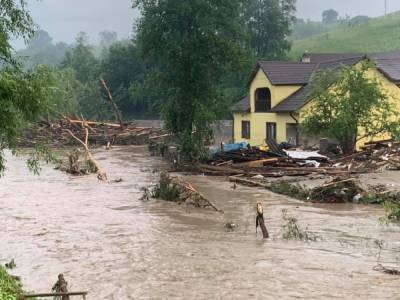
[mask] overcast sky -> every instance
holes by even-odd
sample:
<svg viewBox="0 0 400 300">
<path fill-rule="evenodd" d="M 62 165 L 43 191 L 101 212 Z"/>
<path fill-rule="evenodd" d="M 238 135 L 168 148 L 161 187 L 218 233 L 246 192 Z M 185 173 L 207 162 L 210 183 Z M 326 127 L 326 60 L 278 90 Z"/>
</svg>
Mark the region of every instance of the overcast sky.
<svg viewBox="0 0 400 300">
<path fill-rule="evenodd" d="M 81 30 L 90 34 L 91 42 L 96 43 L 97 41 L 98 32 L 105 30 L 113 30 L 117 32 L 120 38 L 127 38 L 131 36 L 133 21 L 139 14 L 131 8 L 131 0 L 28 0 L 29 8 L 36 23 L 43 29 L 49 32 L 56 42 L 61 40 L 72 43 L 76 35 Z M 297 0 L 297 15 L 301 18 L 317 20 L 321 19 L 321 14 L 323 10 L 331 8 L 335 9 L 343 16 L 347 14 L 350 16 L 360 15 L 377 16 L 384 14 L 384 6 L 385 0 Z M 400 0 L 388 0 L 388 12 L 400 10 Z M 15 44 L 16 49 L 24 45 L 20 42 Z"/>
</svg>

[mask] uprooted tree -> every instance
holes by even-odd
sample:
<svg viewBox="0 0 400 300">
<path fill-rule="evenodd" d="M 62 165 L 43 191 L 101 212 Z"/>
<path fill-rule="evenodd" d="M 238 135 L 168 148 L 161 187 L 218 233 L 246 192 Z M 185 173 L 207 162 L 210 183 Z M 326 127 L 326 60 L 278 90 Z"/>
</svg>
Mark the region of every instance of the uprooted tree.
<svg viewBox="0 0 400 300">
<path fill-rule="evenodd" d="M 337 140 L 345 154 L 354 151 L 358 141 L 364 139 L 387 134 L 394 137 L 398 136 L 399 128 L 399 118 L 392 101 L 379 79 L 374 79 L 368 76 L 368 71 L 373 67 L 370 63 L 364 62 L 358 67 L 351 67 L 343 66 L 337 69 L 333 70 L 322 71 L 315 75 L 311 97 L 312 101 L 310 107 L 305 113 L 305 117 L 301 125 L 303 131 L 307 134 L 312 135 L 325 136 Z"/>
</svg>

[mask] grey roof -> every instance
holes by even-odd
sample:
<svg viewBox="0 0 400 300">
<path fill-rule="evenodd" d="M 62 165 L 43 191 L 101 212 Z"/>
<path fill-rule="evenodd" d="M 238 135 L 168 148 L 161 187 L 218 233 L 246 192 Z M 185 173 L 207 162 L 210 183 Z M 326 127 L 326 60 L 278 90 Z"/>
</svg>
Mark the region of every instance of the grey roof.
<svg viewBox="0 0 400 300">
<path fill-rule="evenodd" d="M 272 109 L 271 112 L 292 112 L 296 111 L 305 105 L 310 99 L 311 94 L 313 89 L 312 80 L 310 80 L 309 84 L 308 84 L 297 91 L 281 102 Z M 359 57 L 354 57 L 340 60 L 332 61 L 325 62 L 318 64 L 313 73 L 323 70 L 340 68 L 342 66 L 351 66 L 356 64 L 362 60 L 366 56 L 357 56 Z"/>
<path fill-rule="evenodd" d="M 231 112 L 250 112 L 250 98 L 251 97 L 247 96 L 233 106 L 231 110 L 233 111 Z"/>
<path fill-rule="evenodd" d="M 400 85 L 400 49 L 386 53 L 377 53 L 368 55 L 357 53 L 307 53 L 303 55 L 310 57 L 310 63 L 294 62 L 279 62 L 263 61 L 259 62 L 250 80 L 252 80 L 259 69 L 261 68 L 273 85 L 303 85 L 300 89 L 282 101 L 271 110 L 271 112 L 292 112 L 296 111 L 305 105 L 310 99 L 312 88 L 312 79 L 315 72 L 322 70 L 339 68 L 344 65 L 352 66 L 364 59 L 367 58 L 375 62 L 379 71 L 395 84 Z M 250 102 L 249 97 L 245 97 L 231 109 L 237 111 L 250 112 Z"/>
<path fill-rule="evenodd" d="M 293 62 L 273 61 L 259 61 L 257 71 L 260 67 L 273 85 L 302 85 L 308 83 L 315 67 L 316 67 L 316 64 L 308 63 Z"/>
<path fill-rule="evenodd" d="M 357 53 L 306 53 L 303 55 L 303 59 L 305 57 L 309 57 L 310 59 L 310 63 L 313 63 L 318 64 L 323 62 L 334 61 L 352 58 L 362 56 L 365 54 Z"/>
<path fill-rule="evenodd" d="M 388 79 L 397 84 L 400 84 L 400 49 L 391 52 L 385 53 L 378 53 L 370 55 L 369 58 L 375 62 L 377 67 L 379 71 L 383 73 Z"/>
</svg>

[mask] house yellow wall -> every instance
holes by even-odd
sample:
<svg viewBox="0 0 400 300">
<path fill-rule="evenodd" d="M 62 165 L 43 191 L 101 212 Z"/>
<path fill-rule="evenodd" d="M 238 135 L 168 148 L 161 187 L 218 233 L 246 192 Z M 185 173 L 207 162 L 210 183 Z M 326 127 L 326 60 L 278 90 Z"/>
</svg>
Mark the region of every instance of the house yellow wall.
<svg viewBox="0 0 400 300">
<path fill-rule="evenodd" d="M 272 122 L 277 124 L 277 143 L 283 142 L 287 140 L 286 133 L 286 123 L 294 124 L 296 123 L 294 119 L 288 114 L 266 113 L 246 113 L 248 114 L 234 113 L 234 141 L 237 142 L 245 141 L 249 142 L 253 146 L 259 146 L 265 144 L 266 134 L 266 122 Z M 242 121 L 250 121 L 250 139 L 248 140 L 242 138 Z"/>
<path fill-rule="evenodd" d="M 397 109 L 400 112 L 400 88 L 395 84 L 385 77 L 380 71 L 375 68 L 371 68 L 366 75 L 371 79 L 377 80 L 381 84 L 382 90 L 387 95 L 389 99 Z M 367 142 L 376 141 L 378 140 L 389 139 L 392 137 L 387 134 L 382 134 L 375 136 L 361 139 L 357 143 L 357 149 L 359 149 Z M 312 100 L 300 110 L 299 115 L 299 122 L 301 123 L 304 119 L 307 111 L 312 105 Z M 359 137 L 362 137 L 363 133 L 359 131 Z M 356 67 L 360 67 L 359 63 Z"/>
<path fill-rule="evenodd" d="M 266 122 L 277 123 L 277 139 L 278 143 L 282 142 L 287 140 L 286 133 L 286 123 L 296 124 L 295 120 L 288 114 L 278 113 L 255 113 L 255 91 L 259 88 L 269 88 L 271 92 L 271 106 L 273 107 L 301 88 L 301 86 L 273 86 L 263 71 L 259 69 L 250 85 L 250 99 L 251 113 L 234 113 L 234 141 L 237 142 L 246 141 L 255 146 L 264 144 L 266 137 Z M 248 140 L 242 138 L 242 121 L 250 121 L 250 139 Z"/>
<path fill-rule="evenodd" d="M 273 86 L 263 71 L 259 69 L 250 85 L 250 94 L 251 112 L 255 114 L 255 92 L 259 88 L 269 88 L 271 92 L 271 106 L 273 107 L 301 88 L 301 86 L 291 85 L 277 86 Z M 264 113 L 256 113 L 257 114 L 266 114 Z"/>
</svg>

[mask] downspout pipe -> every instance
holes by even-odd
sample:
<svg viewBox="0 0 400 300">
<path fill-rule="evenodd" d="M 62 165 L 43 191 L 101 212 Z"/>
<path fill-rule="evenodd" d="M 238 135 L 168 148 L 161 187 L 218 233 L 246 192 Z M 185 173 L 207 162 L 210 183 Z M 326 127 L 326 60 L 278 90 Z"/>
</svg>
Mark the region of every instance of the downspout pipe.
<svg viewBox="0 0 400 300">
<path fill-rule="evenodd" d="M 299 144 L 299 123 L 298 119 L 294 116 L 293 112 L 291 112 L 289 113 L 291 117 L 296 123 L 296 146 L 300 145 Z"/>
</svg>

